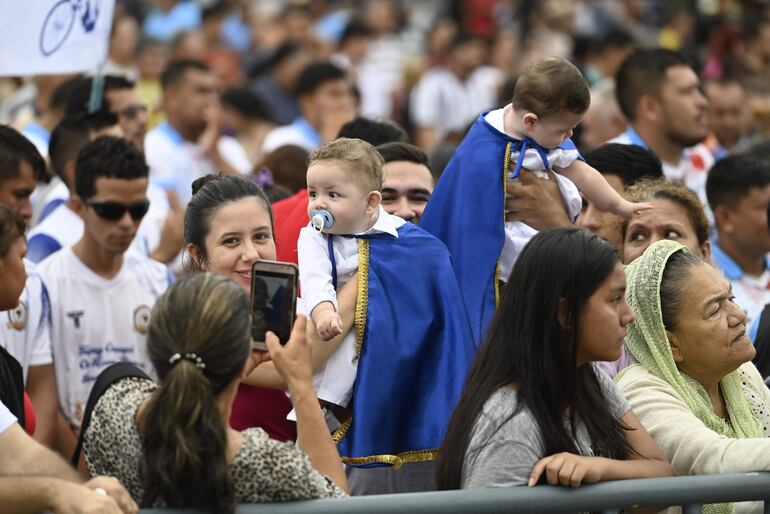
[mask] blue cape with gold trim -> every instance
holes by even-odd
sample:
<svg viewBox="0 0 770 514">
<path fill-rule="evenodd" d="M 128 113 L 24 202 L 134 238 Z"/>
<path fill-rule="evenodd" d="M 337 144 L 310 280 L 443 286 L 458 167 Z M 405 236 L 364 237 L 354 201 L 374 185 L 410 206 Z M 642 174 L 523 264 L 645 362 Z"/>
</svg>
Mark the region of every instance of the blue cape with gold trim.
<svg viewBox="0 0 770 514">
<path fill-rule="evenodd" d="M 355 385 L 351 402 L 353 415 L 334 435 L 345 464 L 366 467 L 390 465 L 434 459 L 462 390 L 475 350 L 469 323 L 445 245 L 417 226 L 407 223 L 398 228 L 399 238 L 386 234 L 376 234 L 359 239 L 359 294 L 356 313 L 356 325 L 359 360 Z"/>
<path fill-rule="evenodd" d="M 504 244 L 504 213 L 505 179 L 509 171 L 513 171 L 515 163 L 509 162 L 511 152 L 519 149 L 522 141 L 507 135 L 494 128 L 484 118 L 487 113 L 482 113 L 466 135 L 443 172 L 420 221 L 420 226 L 444 242 L 449 250 L 456 275 L 466 306 L 476 344 L 481 344 L 487 326 L 496 308 L 496 277 L 497 265 Z M 560 148 L 575 149 L 574 143 L 568 139 Z"/>
</svg>

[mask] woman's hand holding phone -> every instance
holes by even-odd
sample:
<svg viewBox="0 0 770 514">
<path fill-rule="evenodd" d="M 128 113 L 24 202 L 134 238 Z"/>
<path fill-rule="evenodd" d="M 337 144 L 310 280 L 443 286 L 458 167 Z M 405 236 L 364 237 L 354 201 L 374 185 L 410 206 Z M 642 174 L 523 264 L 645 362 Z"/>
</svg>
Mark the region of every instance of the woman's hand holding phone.
<svg viewBox="0 0 770 514">
<path fill-rule="evenodd" d="M 267 332 L 266 341 L 270 357 L 277 371 L 285 381 L 290 391 L 295 388 L 306 386 L 312 387 L 312 377 L 313 373 L 311 359 L 312 349 L 306 337 L 306 328 L 307 318 L 302 315 L 297 315 L 289 340 L 282 346 L 277 336 L 271 332 Z"/>
</svg>

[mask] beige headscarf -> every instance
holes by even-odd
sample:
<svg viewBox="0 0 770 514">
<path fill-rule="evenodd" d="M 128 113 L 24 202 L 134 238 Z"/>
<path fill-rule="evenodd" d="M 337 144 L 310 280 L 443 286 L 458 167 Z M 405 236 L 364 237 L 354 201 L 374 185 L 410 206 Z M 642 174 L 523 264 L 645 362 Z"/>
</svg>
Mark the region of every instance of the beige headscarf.
<svg viewBox="0 0 770 514">
<path fill-rule="evenodd" d="M 661 240 L 650 246 L 643 255 L 626 267 L 627 285 L 626 297 L 636 315 L 636 320 L 628 326 L 628 334 L 625 340 L 626 347 L 640 365 L 670 384 L 696 417 L 712 430 L 730 438 L 748 438 L 763 437 L 761 424 L 753 415 L 748 401 L 742 390 L 738 372 L 734 371 L 723 378 L 720 383 L 731 424 L 715 414 L 709 397 L 701 384 L 677 369 L 663 322 L 660 295 L 660 287 L 666 264 L 673 254 L 680 251 L 690 252 L 683 244 L 669 240 Z M 715 513 L 734 512 L 733 504 L 707 505 L 705 512 Z"/>
</svg>

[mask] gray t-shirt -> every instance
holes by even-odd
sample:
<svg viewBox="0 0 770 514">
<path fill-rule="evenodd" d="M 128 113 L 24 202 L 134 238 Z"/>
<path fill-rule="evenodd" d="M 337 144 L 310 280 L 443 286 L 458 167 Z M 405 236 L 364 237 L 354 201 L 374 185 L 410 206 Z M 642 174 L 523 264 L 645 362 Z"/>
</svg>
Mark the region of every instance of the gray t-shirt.
<svg viewBox="0 0 770 514">
<path fill-rule="evenodd" d="M 512 416 L 517 406 L 517 392 L 509 387 L 502 387 L 489 397 L 475 423 L 465 458 L 461 484 L 461 488 L 500 487 L 526 485 L 532 469 L 537 462 L 545 456 L 541 432 L 530 410 L 525 406 Z M 611 414 L 620 419 L 631 407 L 620 390 L 604 372 L 595 367 L 595 371 Z M 576 443 L 581 455 L 593 456 L 590 439 L 585 425 L 578 420 L 576 435 Z"/>
</svg>

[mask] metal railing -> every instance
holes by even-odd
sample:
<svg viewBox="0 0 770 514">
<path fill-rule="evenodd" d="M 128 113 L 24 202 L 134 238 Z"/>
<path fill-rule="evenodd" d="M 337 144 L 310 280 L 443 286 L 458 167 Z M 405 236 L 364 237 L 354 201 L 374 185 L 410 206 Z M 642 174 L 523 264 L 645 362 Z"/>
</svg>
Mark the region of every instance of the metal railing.
<svg viewBox="0 0 770 514">
<path fill-rule="evenodd" d="M 418 512 L 422 514 L 528 514 L 616 510 L 638 506 L 658 507 L 681 505 L 685 514 L 700 512 L 702 504 L 765 500 L 764 513 L 770 514 L 770 473 L 748 473 L 743 474 L 698 476 L 608 481 L 575 489 L 547 486 L 480 489 L 355 497 L 343 500 L 315 500 L 296 502 L 251 504 L 240 504 L 237 510 L 237 514 L 280 514 L 284 513 L 303 514 L 395 514 Z M 179 509 L 148 509 L 141 512 L 160 514 L 178 514 L 194 511 Z"/>
</svg>

